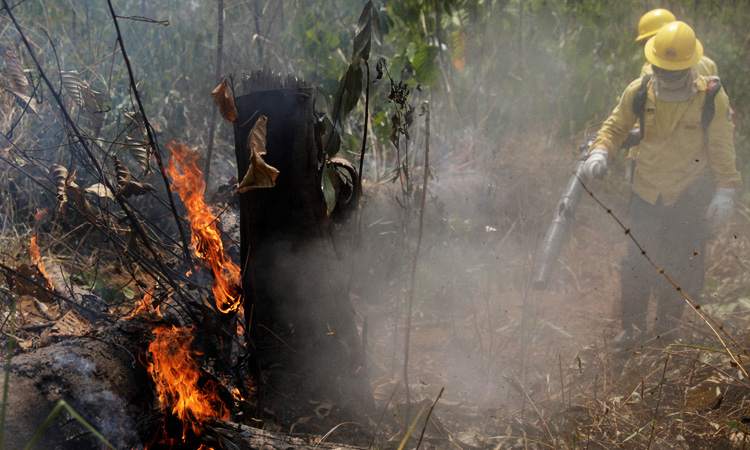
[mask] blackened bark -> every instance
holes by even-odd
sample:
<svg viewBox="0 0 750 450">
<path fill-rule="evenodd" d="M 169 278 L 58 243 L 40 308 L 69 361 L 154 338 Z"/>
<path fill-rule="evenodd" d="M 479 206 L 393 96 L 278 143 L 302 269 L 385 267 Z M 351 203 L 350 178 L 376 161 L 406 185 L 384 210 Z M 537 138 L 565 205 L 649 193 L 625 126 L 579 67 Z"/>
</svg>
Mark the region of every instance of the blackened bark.
<svg viewBox="0 0 750 450">
<path fill-rule="evenodd" d="M 346 273 L 338 256 L 332 222 L 328 216 L 322 190 L 314 134 L 313 90 L 304 83 L 291 78 L 284 79 L 268 72 L 255 72 L 244 82 L 244 93 L 235 100 L 239 116 L 235 123 L 235 144 L 239 179 L 243 178 L 248 168 L 249 156 L 245 141 L 260 115 L 268 117 L 265 161 L 280 171 L 274 188 L 254 190 L 240 196 L 241 234 L 241 256 L 244 271 L 243 290 L 246 311 L 257 311 L 255 347 L 264 349 L 259 356 L 264 371 L 270 368 L 266 381 L 272 391 L 318 400 L 325 398 L 339 404 L 353 401 L 359 406 L 373 402 L 361 369 L 363 359 L 361 342 L 355 322 L 354 312 L 346 293 Z"/>
</svg>

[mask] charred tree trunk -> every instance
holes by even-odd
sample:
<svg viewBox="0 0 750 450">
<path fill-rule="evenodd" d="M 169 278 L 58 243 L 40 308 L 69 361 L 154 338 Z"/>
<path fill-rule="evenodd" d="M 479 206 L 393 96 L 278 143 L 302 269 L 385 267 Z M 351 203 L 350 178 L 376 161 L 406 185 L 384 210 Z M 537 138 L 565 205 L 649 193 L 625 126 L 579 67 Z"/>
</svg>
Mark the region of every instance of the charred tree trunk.
<svg viewBox="0 0 750 450">
<path fill-rule="evenodd" d="M 261 114 L 267 117 L 266 162 L 280 171 L 274 188 L 253 190 L 240 195 L 241 233 L 241 257 L 244 269 L 243 288 L 245 311 L 257 313 L 257 323 L 251 324 L 256 348 L 263 348 L 259 355 L 263 371 L 273 367 L 266 380 L 270 387 L 266 392 L 282 392 L 286 395 L 297 394 L 302 401 L 327 399 L 339 405 L 354 401 L 359 406 L 373 403 L 362 370 L 362 348 L 353 309 L 347 296 L 345 275 L 321 188 L 321 179 L 314 134 L 313 90 L 303 82 L 264 71 L 252 73 L 243 83 L 244 94 L 235 99 L 239 117 L 235 122 L 235 144 L 239 179 L 243 178 L 248 169 L 250 155 L 246 143 L 250 132 Z"/>
</svg>

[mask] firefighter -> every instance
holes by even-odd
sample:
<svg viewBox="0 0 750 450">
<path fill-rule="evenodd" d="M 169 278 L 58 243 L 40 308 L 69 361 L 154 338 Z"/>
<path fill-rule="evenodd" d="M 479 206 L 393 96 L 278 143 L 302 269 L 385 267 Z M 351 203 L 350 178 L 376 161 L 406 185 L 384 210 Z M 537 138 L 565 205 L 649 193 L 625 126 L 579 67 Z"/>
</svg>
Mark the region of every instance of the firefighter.
<svg viewBox="0 0 750 450">
<path fill-rule="evenodd" d="M 662 8 L 658 8 L 645 13 L 640 19 L 638 25 L 638 35 L 634 41 L 642 46 L 641 47 L 645 46 L 646 42 L 660 30 L 662 26 L 677 20 L 672 12 Z M 699 74 L 705 76 L 718 76 L 718 70 L 714 61 L 703 55 L 696 64 L 695 67 Z M 626 157 L 625 173 L 625 177 L 628 182 L 632 182 L 633 172 L 638 153 L 638 147 L 631 147 Z M 653 74 L 652 65 L 647 59 L 642 66 L 640 76 Z"/>
<path fill-rule="evenodd" d="M 733 211 L 733 195 L 741 180 L 735 165 L 735 153 L 732 124 L 729 119 L 729 98 L 723 90 L 717 89 L 714 101 L 715 112 L 709 124 L 703 126 L 701 119 L 707 94 L 708 79 L 698 73 L 695 67 L 702 57 L 703 47 L 688 24 L 676 21 L 662 27 L 644 46 L 645 56 L 653 66 L 653 76 L 648 80 L 643 115 L 644 133 L 639 145 L 639 157 L 631 187 L 631 202 L 628 219 L 628 226 L 633 236 L 646 251 L 648 256 L 672 278 L 696 302 L 703 286 L 705 245 L 713 230 L 728 223 Z M 629 346 L 642 333 L 651 330 L 656 338 L 676 329 L 685 304 L 684 298 L 646 259 L 632 241 L 627 239 L 628 250 L 621 267 L 621 295 L 620 299 L 622 330 L 614 340 Z M 640 78 L 630 84 L 593 142 L 583 170 L 586 177 L 600 176 L 606 171 L 608 156 L 619 148 L 638 118 L 632 103 L 643 83 Z M 657 299 L 656 320 L 651 328 L 647 323 L 648 300 L 652 292 Z"/>
</svg>

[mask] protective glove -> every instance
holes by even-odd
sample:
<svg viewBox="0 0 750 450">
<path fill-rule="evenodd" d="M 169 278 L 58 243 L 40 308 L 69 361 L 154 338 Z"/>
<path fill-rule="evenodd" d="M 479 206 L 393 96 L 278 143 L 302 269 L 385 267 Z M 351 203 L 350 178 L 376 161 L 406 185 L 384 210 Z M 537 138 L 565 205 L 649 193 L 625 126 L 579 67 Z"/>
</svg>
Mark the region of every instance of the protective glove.
<svg viewBox="0 0 750 450">
<path fill-rule="evenodd" d="M 712 228 L 718 228 L 727 224 L 731 218 L 733 211 L 733 197 L 735 190 L 734 188 L 718 188 L 713 199 L 709 205 L 706 216 Z"/>
<path fill-rule="evenodd" d="M 603 177 L 607 169 L 607 163 L 608 151 L 603 148 L 594 148 L 589 154 L 582 168 L 583 174 L 590 180 L 596 177 L 598 178 Z"/>
</svg>

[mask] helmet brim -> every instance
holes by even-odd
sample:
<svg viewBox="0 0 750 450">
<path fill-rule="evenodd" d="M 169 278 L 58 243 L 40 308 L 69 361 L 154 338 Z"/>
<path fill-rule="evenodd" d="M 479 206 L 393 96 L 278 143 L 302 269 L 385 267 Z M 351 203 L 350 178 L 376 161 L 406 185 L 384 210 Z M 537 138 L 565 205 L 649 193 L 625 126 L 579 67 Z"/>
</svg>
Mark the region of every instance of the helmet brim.
<svg viewBox="0 0 750 450">
<path fill-rule="evenodd" d="M 650 32 L 639 35 L 635 40 L 636 44 L 644 41 L 655 35 L 658 31 L 659 30 L 655 30 L 655 31 Z"/>
<path fill-rule="evenodd" d="M 653 52 L 654 42 L 654 37 L 648 40 L 644 48 L 644 52 L 647 60 L 653 65 L 665 70 L 683 70 L 692 67 L 700 60 L 703 55 L 703 46 L 697 38 L 695 41 L 695 46 L 693 54 L 689 60 L 679 61 L 671 61 L 660 58 Z"/>
</svg>

